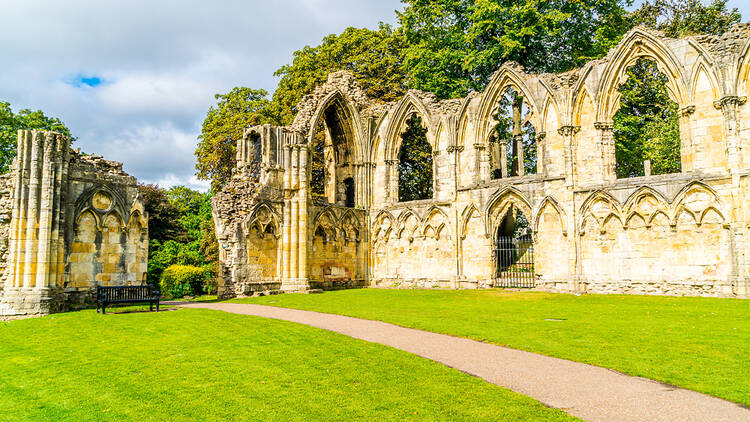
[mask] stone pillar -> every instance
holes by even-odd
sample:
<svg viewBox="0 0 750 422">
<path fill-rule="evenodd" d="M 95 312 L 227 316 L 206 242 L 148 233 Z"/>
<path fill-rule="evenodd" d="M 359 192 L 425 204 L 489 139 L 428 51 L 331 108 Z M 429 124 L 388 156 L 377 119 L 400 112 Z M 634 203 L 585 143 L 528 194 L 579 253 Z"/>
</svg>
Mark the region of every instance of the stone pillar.
<svg viewBox="0 0 750 422">
<path fill-rule="evenodd" d="M 523 176 L 525 173 L 524 162 L 523 139 L 523 135 L 518 134 L 513 137 L 513 141 L 515 146 L 516 154 L 516 165 L 517 169 L 516 174 L 518 176 Z"/>
<path fill-rule="evenodd" d="M 290 252 L 290 271 L 289 278 L 291 283 L 295 283 L 298 277 L 299 239 L 299 201 L 297 193 L 299 181 L 298 173 L 299 169 L 298 163 L 299 157 L 299 148 L 294 144 L 291 149 L 291 164 L 290 168 L 291 176 L 290 186 L 291 206 L 291 215 Z"/>
<path fill-rule="evenodd" d="M 291 162 L 291 145 L 284 145 L 284 158 L 285 170 L 283 187 L 284 193 L 283 225 L 282 240 L 282 262 L 281 273 L 282 283 L 288 282 L 290 275 L 290 251 L 291 229 L 292 222 L 291 203 L 291 167 L 289 163 Z"/>
<path fill-rule="evenodd" d="M 14 164 L 15 187 L 13 193 L 13 206 L 9 237 L 10 250 L 9 261 L 10 277 L 0 299 L 0 314 L 6 315 L 47 313 L 59 311 L 64 307 L 64 297 L 60 283 L 64 273 L 64 240 L 60 224 L 63 217 L 61 201 L 67 190 L 67 164 L 69 144 L 68 138 L 54 132 L 38 131 L 18 131 L 17 157 Z"/>
<path fill-rule="evenodd" d="M 558 128 L 558 133 L 563 137 L 565 149 L 566 186 L 570 187 L 574 186 L 575 181 L 576 163 L 575 164 L 576 155 L 575 134 L 580 130 L 580 126 L 566 125 Z"/>
<path fill-rule="evenodd" d="M 685 107 L 684 107 L 678 111 L 679 119 L 680 143 L 680 153 L 681 169 L 683 172 L 692 171 L 695 167 L 694 163 L 698 152 L 692 136 L 692 117 L 695 111 L 695 105 L 690 105 Z"/>
<path fill-rule="evenodd" d="M 602 177 L 604 181 L 616 180 L 616 157 L 615 144 L 613 132 L 613 122 L 597 122 L 593 124 L 599 132 L 599 143 L 602 159 Z"/>
<path fill-rule="evenodd" d="M 728 168 L 733 175 L 740 170 L 739 137 L 738 133 L 739 121 L 739 107 L 747 101 L 747 97 L 730 96 L 726 96 L 713 103 L 714 107 L 722 111 L 725 118 L 725 129 L 727 148 Z"/>
<path fill-rule="evenodd" d="M 475 183 L 482 183 L 487 181 L 491 179 L 489 157 L 486 153 L 486 145 L 481 143 L 475 143 L 473 145 L 475 152 Z"/>
<path fill-rule="evenodd" d="M 299 204 L 299 218 L 298 222 L 299 244 L 299 261 L 298 282 L 307 286 L 308 280 L 308 268 L 307 264 L 308 252 L 307 248 L 308 242 L 308 177 L 307 179 L 308 171 L 307 164 L 308 150 L 307 145 L 298 145 L 299 155 L 299 188 L 297 193 Z"/>
<path fill-rule="evenodd" d="M 399 183 L 399 160 L 385 160 L 386 167 L 387 187 L 387 197 L 391 203 L 395 203 L 399 201 L 398 187 Z"/>
<path fill-rule="evenodd" d="M 498 142 L 500 146 L 500 160 L 501 178 L 505 178 L 508 177 L 507 156 L 507 140 L 501 140 Z"/>
<path fill-rule="evenodd" d="M 547 161 L 549 155 L 547 150 L 546 137 L 546 132 L 540 132 L 536 134 L 535 140 L 537 151 L 537 174 L 547 176 L 548 174 L 549 162 Z"/>
</svg>

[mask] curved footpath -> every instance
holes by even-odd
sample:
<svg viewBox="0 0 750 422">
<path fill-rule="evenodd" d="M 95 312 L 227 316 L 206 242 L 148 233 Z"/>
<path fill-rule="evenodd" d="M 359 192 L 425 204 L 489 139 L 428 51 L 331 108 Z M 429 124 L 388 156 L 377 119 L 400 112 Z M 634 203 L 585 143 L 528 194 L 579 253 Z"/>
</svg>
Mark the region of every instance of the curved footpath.
<svg viewBox="0 0 750 422">
<path fill-rule="evenodd" d="M 557 408 L 588 421 L 750 421 L 750 409 L 737 404 L 692 391 L 646 379 L 629 376 L 604 368 L 512 349 L 457 337 L 401 327 L 387 323 L 330 314 L 250 304 L 216 303 L 179 303 L 186 308 L 204 308 L 295 322 L 336 332 L 352 337 L 393 347 L 439 362 L 492 383 L 533 398 L 550 407 Z"/>
</svg>

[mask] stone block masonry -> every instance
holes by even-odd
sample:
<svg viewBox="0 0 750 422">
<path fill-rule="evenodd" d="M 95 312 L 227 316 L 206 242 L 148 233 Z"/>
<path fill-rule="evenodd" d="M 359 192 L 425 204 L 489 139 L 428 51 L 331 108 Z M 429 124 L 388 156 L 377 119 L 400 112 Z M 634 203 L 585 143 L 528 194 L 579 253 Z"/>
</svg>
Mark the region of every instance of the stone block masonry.
<svg viewBox="0 0 750 422">
<path fill-rule="evenodd" d="M 0 298 L 0 315 L 40 314 L 64 310 L 70 303 L 86 300 L 97 285 L 144 284 L 147 265 L 148 237 L 147 220 L 136 180 L 122 171 L 122 164 L 104 160 L 97 156 L 83 156 L 69 148 L 69 139 L 55 132 L 19 130 L 17 154 L 10 174 L 0 176 L 0 231 L 7 244 L 0 243 L 0 253 L 4 262 L 1 279 L 3 289 Z"/>
<path fill-rule="evenodd" d="M 410 90 L 399 102 L 387 103 L 367 96 L 349 72 L 336 72 L 297 105 L 297 117 L 290 127 L 261 126 L 248 128 L 237 144 L 237 164 L 231 183 L 214 197 L 214 213 L 222 272 L 218 292 L 223 298 L 274 290 L 293 291 L 370 286 L 407 286 L 481 288 L 504 284 L 505 273 L 530 272 L 538 288 L 552 291 L 750 297 L 750 262 L 747 254 L 750 219 L 747 197 L 750 192 L 750 24 L 739 24 L 721 36 L 703 36 L 674 39 L 644 28 L 632 29 L 606 57 L 562 74 L 531 74 L 512 62 L 498 68 L 484 92 L 440 102 L 432 93 Z M 666 91 L 678 107 L 681 172 L 618 179 L 613 122 L 620 105 L 619 87 L 626 79 L 627 69 L 642 58 L 652 60 L 667 78 Z M 433 198 L 399 203 L 400 140 L 412 115 L 419 115 L 432 151 Z M 513 149 L 494 137 L 501 100 L 510 88 L 522 97 L 524 133 L 514 126 Z M 519 250 L 504 257 L 497 252 L 501 236 Z M 312 182 L 323 183 L 323 195 L 313 193 Z M 534 149 L 516 148 L 528 140 Z"/>
</svg>

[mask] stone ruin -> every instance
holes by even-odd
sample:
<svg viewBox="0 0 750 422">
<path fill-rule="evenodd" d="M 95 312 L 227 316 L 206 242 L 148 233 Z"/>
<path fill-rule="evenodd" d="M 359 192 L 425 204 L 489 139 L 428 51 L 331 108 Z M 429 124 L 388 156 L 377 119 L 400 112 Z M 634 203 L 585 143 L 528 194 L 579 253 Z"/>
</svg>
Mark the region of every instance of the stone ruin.
<svg viewBox="0 0 750 422">
<path fill-rule="evenodd" d="M 507 286 L 506 273 L 523 270 L 530 273 L 533 287 L 550 291 L 750 297 L 750 259 L 748 255 L 750 175 L 750 81 L 750 26 L 742 24 L 721 36 L 702 36 L 671 39 L 660 33 L 639 28 L 633 30 L 604 58 L 563 74 L 530 74 L 512 62 L 499 68 L 483 92 L 441 102 L 432 94 L 411 89 L 399 102 L 387 103 L 368 97 L 349 73 L 337 72 L 298 105 L 296 119 L 290 127 L 259 126 L 248 128 L 237 144 L 237 164 L 230 182 L 214 199 L 214 218 L 220 246 L 221 275 L 218 295 L 228 297 L 278 291 L 304 291 L 371 286 L 406 286 L 467 288 Z M 652 59 L 667 79 L 668 96 L 679 105 L 680 173 L 651 175 L 646 162 L 643 177 L 617 178 L 613 121 L 620 104 L 618 88 L 626 79 L 626 70 L 640 58 Z M 399 203 L 399 151 L 407 120 L 416 114 L 422 121 L 433 156 L 433 198 Z M 526 123 L 534 127 L 534 166 L 525 170 L 523 149 L 493 140 L 499 101 L 509 87 L 522 96 Z M 313 142 L 323 129 L 324 200 L 311 195 Z M 509 259 L 499 247 L 505 238 L 514 249 Z M 516 234 L 521 214 L 525 217 L 524 236 Z M 516 128 L 511 143 L 527 142 Z"/>
<path fill-rule="evenodd" d="M 17 153 L 11 172 L 0 176 L 0 309 L 0 315 L 16 315 L 58 312 L 73 304 L 90 300 L 97 285 L 139 285 L 145 283 L 148 254 L 148 222 L 136 180 L 122 171 L 122 164 L 105 160 L 98 156 L 86 156 L 70 149 L 68 138 L 54 132 L 19 130 Z"/>
</svg>

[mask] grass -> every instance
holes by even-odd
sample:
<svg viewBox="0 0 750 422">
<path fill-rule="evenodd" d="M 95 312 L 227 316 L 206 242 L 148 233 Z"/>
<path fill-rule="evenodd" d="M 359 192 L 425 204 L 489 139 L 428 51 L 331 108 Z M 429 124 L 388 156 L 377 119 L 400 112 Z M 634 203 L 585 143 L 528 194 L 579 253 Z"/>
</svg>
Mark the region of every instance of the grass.
<svg viewBox="0 0 750 422">
<path fill-rule="evenodd" d="M 573 295 L 493 290 L 405 290 L 359 289 L 312 295 L 284 295 L 232 300 L 236 302 L 253 303 L 339 314 L 394 323 L 398 325 L 464 337 L 614 369 L 632 375 L 645 377 L 702 392 L 750 406 L 750 301 L 709 298 L 689 298 L 623 295 Z"/>
<path fill-rule="evenodd" d="M 170 312 L 99 315 L 92 310 L 0 323 L 0 420 L 72 420 L 290 420 L 295 421 L 342 420 L 574 420 L 561 411 L 544 407 L 538 402 L 431 361 L 384 346 L 293 323 L 206 310 L 184 309 Z"/>
</svg>

